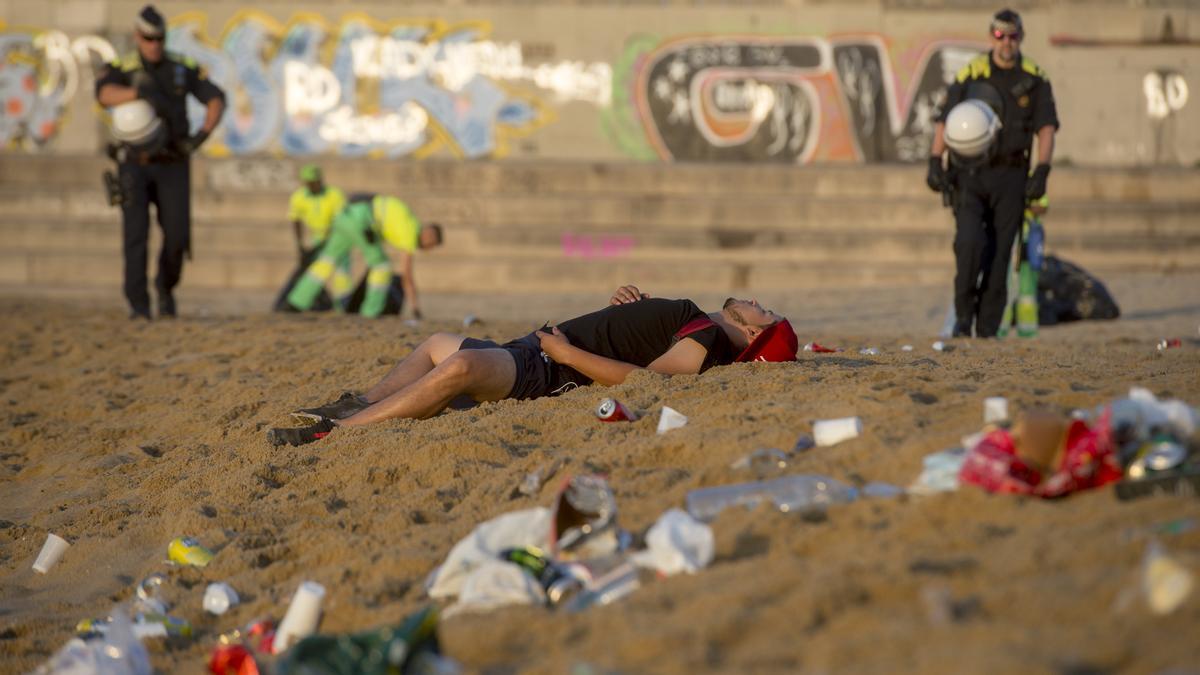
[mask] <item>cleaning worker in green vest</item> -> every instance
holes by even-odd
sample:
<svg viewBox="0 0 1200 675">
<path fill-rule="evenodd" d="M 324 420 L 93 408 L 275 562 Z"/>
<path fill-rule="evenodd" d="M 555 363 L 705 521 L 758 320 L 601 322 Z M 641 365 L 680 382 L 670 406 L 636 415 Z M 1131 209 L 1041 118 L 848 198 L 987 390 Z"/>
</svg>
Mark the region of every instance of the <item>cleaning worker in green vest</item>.
<svg viewBox="0 0 1200 675">
<path fill-rule="evenodd" d="M 288 304 L 299 310 L 307 310 L 334 273 L 337 261 L 356 249 L 361 252 L 367 267 L 366 290 L 359 314 L 368 317 L 377 317 L 384 311 L 392 281 L 392 267 L 383 246 L 385 241 L 398 250 L 401 257 L 401 283 L 414 319 L 422 319 L 413 270 L 413 257 L 418 249 L 432 249 L 443 242 L 442 227 L 437 224 L 422 225 L 403 201 L 390 195 L 360 194 L 351 197 L 347 206 L 334 218 L 330 234 L 324 243 L 317 258 L 308 268 L 287 297 Z"/>
<path fill-rule="evenodd" d="M 288 218 L 292 223 L 303 266 L 309 265 L 328 237 L 334 218 L 346 207 L 346 197 L 341 189 L 325 185 L 322 172 L 318 166 L 310 164 L 302 167 L 300 171 L 300 179 L 303 184 L 292 193 L 289 203 Z M 348 253 L 336 261 L 330 282 L 335 308 L 342 311 L 349 296 L 354 289 L 350 268 L 350 258 Z M 305 228 L 311 245 L 305 246 Z"/>
</svg>

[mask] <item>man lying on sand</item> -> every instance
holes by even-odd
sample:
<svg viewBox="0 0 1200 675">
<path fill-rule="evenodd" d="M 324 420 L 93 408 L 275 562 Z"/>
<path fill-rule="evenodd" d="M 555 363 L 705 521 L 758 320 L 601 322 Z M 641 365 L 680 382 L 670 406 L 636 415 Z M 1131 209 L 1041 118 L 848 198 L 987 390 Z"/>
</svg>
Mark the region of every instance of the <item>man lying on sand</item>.
<svg viewBox="0 0 1200 675">
<path fill-rule="evenodd" d="M 553 328 L 546 327 L 504 344 L 440 332 L 425 340 L 362 397 L 346 392 L 338 401 L 292 414 L 316 421 L 307 427 L 270 429 L 267 440 L 273 445 L 301 445 L 319 440 L 339 426 L 357 426 L 394 418 L 424 419 L 439 413 L 462 394 L 481 402 L 508 398 L 527 399 L 557 395 L 592 382 L 607 385 L 622 383 L 631 371 L 642 368 L 667 375 L 701 373 L 713 366 L 746 361 L 790 361 L 796 358 L 798 340 L 788 321 L 751 300 L 727 299 L 720 311 L 705 314 L 690 300 L 651 299 L 632 285 L 616 290 L 607 308 L 566 321 Z"/>
</svg>

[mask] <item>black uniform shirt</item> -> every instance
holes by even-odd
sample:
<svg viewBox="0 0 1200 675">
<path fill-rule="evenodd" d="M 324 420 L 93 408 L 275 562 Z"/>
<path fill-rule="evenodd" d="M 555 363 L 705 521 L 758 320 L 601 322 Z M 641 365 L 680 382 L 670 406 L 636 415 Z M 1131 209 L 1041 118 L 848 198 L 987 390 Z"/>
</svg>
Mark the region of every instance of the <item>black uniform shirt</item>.
<svg viewBox="0 0 1200 675">
<path fill-rule="evenodd" d="M 616 305 L 561 323 L 558 327 L 574 345 L 595 354 L 644 368 L 671 348 L 676 343 L 675 334 L 690 321 L 707 316 L 694 302 L 684 299 L 676 300 L 652 298 L 626 304 Z M 714 325 L 686 335 L 708 350 L 700 371 L 702 372 L 713 366 L 731 363 L 736 355 L 732 344 L 722 328 Z"/>
<path fill-rule="evenodd" d="M 201 68 L 190 58 L 167 51 L 158 63 L 152 64 L 144 62 L 136 51 L 106 66 L 97 79 L 95 89 L 98 98 L 100 88 L 107 84 L 133 86 L 134 75 L 143 70 L 149 75 L 169 106 L 164 119 L 167 126 L 169 142 L 185 139 L 190 134 L 186 106 L 186 95 L 190 93 L 205 105 L 214 98 L 225 98 L 222 90 L 209 80 Z"/>
<path fill-rule="evenodd" d="M 989 52 L 978 56 L 960 70 L 954 83 L 949 86 L 946 102 L 938 117 L 938 121 L 943 122 L 955 105 L 969 98 L 981 98 L 998 110 L 1002 124 L 995 156 L 1000 159 L 1010 159 L 1028 156 L 1035 133 L 1045 126 L 1059 127 L 1053 93 L 1046 73 L 1030 59 L 1022 55 L 1014 67 L 1006 69 L 998 67 Z M 1000 96 L 998 101 L 987 100 L 988 96 L 979 96 L 977 88 L 980 83 L 987 83 Z"/>
</svg>

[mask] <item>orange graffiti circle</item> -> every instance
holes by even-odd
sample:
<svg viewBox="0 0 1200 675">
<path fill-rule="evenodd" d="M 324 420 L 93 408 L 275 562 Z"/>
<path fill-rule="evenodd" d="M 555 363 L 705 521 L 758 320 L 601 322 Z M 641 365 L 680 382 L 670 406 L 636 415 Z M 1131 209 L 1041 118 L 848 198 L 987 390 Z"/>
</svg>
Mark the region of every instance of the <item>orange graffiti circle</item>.
<svg viewBox="0 0 1200 675">
<path fill-rule="evenodd" d="M 33 92 L 35 89 L 35 83 L 34 78 L 30 75 L 23 77 L 22 84 L 26 92 Z"/>
<path fill-rule="evenodd" d="M 41 126 L 41 138 L 50 138 L 56 132 L 56 125 L 54 121 L 45 121 Z"/>
<path fill-rule="evenodd" d="M 20 99 L 14 97 L 7 100 L 6 107 L 7 115 L 14 116 L 20 116 L 24 109 L 23 104 Z"/>
</svg>

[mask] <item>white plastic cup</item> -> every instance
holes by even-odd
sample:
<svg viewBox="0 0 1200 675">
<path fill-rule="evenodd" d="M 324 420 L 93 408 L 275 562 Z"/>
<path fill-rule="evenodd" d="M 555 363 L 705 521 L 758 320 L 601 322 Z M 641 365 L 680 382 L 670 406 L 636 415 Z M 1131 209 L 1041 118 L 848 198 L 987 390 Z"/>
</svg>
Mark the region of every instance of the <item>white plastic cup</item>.
<svg viewBox="0 0 1200 675">
<path fill-rule="evenodd" d="M 1008 403 L 1007 398 L 1001 397 L 989 397 L 984 399 L 984 424 L 996 424 L 1009 420 Z"/>
<path fill-rule="evenodd" d="M 320 618 L 321 605 L 326 591 L 322 585 L 316 582 L 306 581 L 300 584 L 283 619 L 278 628 L 273 643 L 274 652 L 278 654 L 285 650 L 295 642 L 315 632 Z"/>
<path fill-rule="evenodd" d="M 660 419 L 657 428 L 657 434 L 664 434 L 671 430 L 684 427 L 688 422 L 688 418 L 684 415 L 673 409 L 665 405 L 661 412 Z"/>
<path fill-rule="evenodd" d="M 70 545 L 64 538 L 50 532 L 37 558 L 32 567 L 37 572 L 41 574 L 46 574 L 50 569 L 56 565 Z"/>
<path fill-rule="evenodd" d="M 208 584 L 203 599 L 203 607 L 205 611 L 215 615 L 222 615 L 231 607 L 239 603 L 239 598 L 235 590 L 227 584 L 222 582 Z"/>
<path fill-rule="evenodd" d="M 831 446 L 846 440 L 858 437 L 862 431 L 862 421 L 857 417 L 850 417 L 827 420 L 820 420 L 815 422 L 813 426 L 813 437 L 817 446 Z"/>
</svg>

